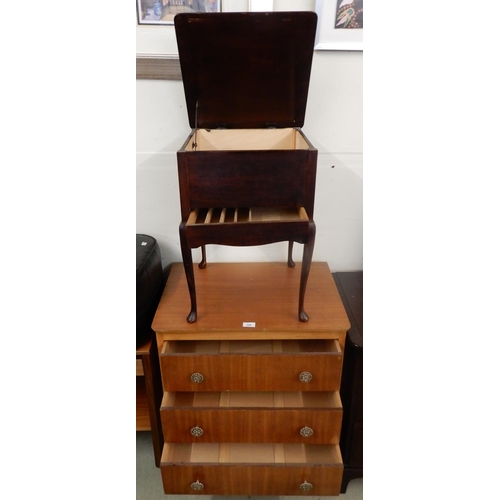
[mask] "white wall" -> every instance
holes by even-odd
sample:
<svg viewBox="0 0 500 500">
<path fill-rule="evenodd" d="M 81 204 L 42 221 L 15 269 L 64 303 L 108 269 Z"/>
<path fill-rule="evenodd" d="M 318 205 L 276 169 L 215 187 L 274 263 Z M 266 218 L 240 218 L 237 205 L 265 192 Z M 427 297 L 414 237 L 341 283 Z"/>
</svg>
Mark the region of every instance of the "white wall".
<svg viewBox="0 0 500 500">
<path fill-rule="evenodd" d="M 313 61 L 306 117 L 303 131 L 318 150 L 318 163 L 315 208 L 315 219 L 317 231 L 313 261 L 327 261 L 332 272 L 359 270 L 363 269 L 362 216 L 362 167 L 363 163 L 362 112 L 362 52 L 315 51 Z M 149 234 L 158 240 L 165 265 L 182 260 L 178 232 L 180 217 L 176 156 L 176 152 L 190 132 L 181 81 L 136 80 L 137 101 L 137 207 L 136 232 Z M 239 261 L 282 261 L 286 259 L 287 242 L 257 247 L 237 247 L 207 246 L 207 262 Z M 301 261 L 302 245 L 295 244 L 294 259 Z M 198 259 L 201 252 L 194 249 L 193 258 Z"/>
</svg>

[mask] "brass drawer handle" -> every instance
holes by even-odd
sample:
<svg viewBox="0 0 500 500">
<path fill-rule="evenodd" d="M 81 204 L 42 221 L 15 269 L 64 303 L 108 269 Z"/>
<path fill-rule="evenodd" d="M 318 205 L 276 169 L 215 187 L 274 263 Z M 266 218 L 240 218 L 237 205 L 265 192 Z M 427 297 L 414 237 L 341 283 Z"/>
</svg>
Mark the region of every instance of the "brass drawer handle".
<svg viewBox="0 0 500 500">
<path fill-rule="evenodd" d="M 193 373 L 190 378 L 192 382 L 197 383 L 199 383 L 203 382 L 204 378 L 204 376 L 200 373 Z"/>
<path fill-rule="evenodd" d="M 313 431 L 310 427 L 304 426 L 300 431 L 301 436 L 305 437 L 309 437 L 313 435 Z"/>
<path fill-rule="evenodd" d="M 312 374 L 309 372 L 305 371 L 300 373 L 299 378 L 301 382 L 307 383 L 311 382 L 312 378 Z"/>
<path fill-rule="evenodd" d="M 310 491 L 313 487 L 314 486 L 310 483 L 306 481 L 305 481 L 300 485 L 300 489 L 303 491 Z"/>
<path fill-rule="evenodd" d="M 199 480 L 196 480 L 198 481 L 192 483 L 191 486 L 192 489 L 197 491 L 202 490 L 204 486 L 203 483 L 199 482 Z"/>
<path fill-rule="evenodd" d="M 197 426 L 191 428 L 190 433 L 195 437 L 199 437 L 203 435 L 203 429 Z"/>
</svg>

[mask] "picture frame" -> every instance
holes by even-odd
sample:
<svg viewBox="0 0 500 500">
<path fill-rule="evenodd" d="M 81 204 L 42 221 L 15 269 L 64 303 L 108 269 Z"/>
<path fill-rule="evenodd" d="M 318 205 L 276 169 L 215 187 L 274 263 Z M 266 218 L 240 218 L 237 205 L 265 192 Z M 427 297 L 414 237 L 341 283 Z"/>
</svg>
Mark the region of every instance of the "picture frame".
<svg viewBox="0 0 500 500">
<path fill-rule="evenodd" d="M 363 45 L 362 10 L 363 0 L 316 0 L 316 12 L 318 15 L 318 24 L 315 47 L 315 50 L 333 50 L 356 51 L 363 51 Z M 342 5 L 343 9 L 356 6 L 355 16 L 361 14 L 361 28 L 345 28 L 341 26 L 342 21 L 349 21 L 348 15 L 337 15 L 338 8 Z M 359 11 L 359 5 L 361 5 L 361 11 Z"/>
<path fill-rule="evenodd" d="M 186 12 L 220 12 L 221 8 L 221 0 L 136 0 L 137 8 L 137 19 L 139 25 L 174 25 L 174 17 L 177 13 Z"/>
</svg>

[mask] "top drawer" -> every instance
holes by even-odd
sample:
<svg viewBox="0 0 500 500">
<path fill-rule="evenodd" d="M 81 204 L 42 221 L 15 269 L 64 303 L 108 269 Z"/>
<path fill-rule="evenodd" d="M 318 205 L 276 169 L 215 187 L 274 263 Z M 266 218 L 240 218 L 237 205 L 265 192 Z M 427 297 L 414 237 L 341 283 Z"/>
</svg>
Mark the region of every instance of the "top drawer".
<svg viewBox="0 0 500 500">
<path fill-rule="evenodd" d="M 337 339 L 315 340 L 252 340 L 212 341 L 168 341 L 163 344 L 160 357 L 163 387 L 165 391 L 339 391 L 343 355 Z"/>
</svg>

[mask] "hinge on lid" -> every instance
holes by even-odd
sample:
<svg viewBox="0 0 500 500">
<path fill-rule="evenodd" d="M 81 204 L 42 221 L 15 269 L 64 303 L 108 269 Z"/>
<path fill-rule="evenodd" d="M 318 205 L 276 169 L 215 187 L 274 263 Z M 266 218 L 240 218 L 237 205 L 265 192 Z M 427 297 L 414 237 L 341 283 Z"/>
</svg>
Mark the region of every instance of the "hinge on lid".
<svg viewBox="0 0 500 500">
<path fill-rule="evenodd" d="M 269 129 L 273 129 L 278 128 L 278 124 L 274 122 L 272 123 L 266 123 L 264 126 L 264 128 Z"/>
<path fill-rule="evenodd" d="M 197 146 L 197 141 L 198 121 L 198 109 L 199 101 L 196 101 L 195 114 L 195 125 L 194 140 L 192 144 L 192 149 L 196 150 Z"/>
</svg>

